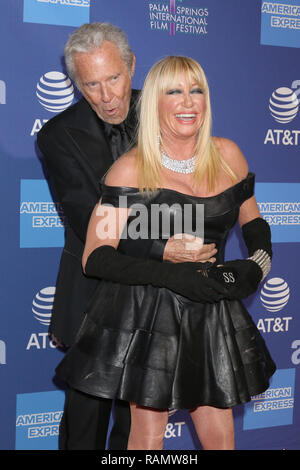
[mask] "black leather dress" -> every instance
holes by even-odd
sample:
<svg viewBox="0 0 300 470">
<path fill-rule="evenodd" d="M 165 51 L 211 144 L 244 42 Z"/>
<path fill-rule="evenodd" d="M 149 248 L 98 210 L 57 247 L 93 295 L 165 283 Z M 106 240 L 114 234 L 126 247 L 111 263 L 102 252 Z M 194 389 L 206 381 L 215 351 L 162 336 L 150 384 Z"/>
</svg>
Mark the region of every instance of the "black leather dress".
<svg viewBox="0 0 300 470">
<path fill-rule="evenodd" d="M 86 315 L 76 341 L 57 368 L 57 374 L 75 388 L 90 394 L 106 398 L 116 398 L 159 409 L 191 409 L 203 404 L 224 408 L 249 401 L 251 397 L 265 391 L 269 385 L 269 380 L 276 368 L 262 337 L 241 301 L 225 299 L 213 304 L 192 301 L 165 288 L 135 285 L 129 286 L 102 280 L 95 295 L 86 311 Z M 240 205 L 253 195 L 254 174 L 250 173 L 245 179 L 216 196 L 202 198 L 190 196 L 173 190 L 161 189 L 147 197 L 140 194 L 136 188 L 103 186 L 102 202 L 116 206 L 120 204 L 120 196 L 127 196 L 127 206 L 138 203 L 144 203 L 149 210 L 152 204 L 165 204 L 165 208 L 171 207 L 170 218 L 174 217 L 174 203 L 182 207 L 186 204 L 204 204 L 204 223 L 205 243 L 216 243 L 218 250 L 217 264 L 223 261 L 225 244 L 229 231 L 237 221 Z M 136 240 L 128 238 L 120 240 L 119 251 L 133 254 Z M 157 247 L 164 243 L 162 238 L 157 240 Z M 128 221 L 127 228 L 132 220 L 132 216 Z M 138 258 L 138 249 L 135 254 Z"/>
</svg>

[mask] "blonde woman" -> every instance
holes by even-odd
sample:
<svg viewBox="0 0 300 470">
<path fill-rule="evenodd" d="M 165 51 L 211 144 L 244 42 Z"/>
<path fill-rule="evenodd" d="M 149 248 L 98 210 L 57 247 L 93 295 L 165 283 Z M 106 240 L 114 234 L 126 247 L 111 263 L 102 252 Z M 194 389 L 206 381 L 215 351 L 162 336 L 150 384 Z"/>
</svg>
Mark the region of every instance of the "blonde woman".
<svg viewBox="0 0 300 470">
<path fill-rule="evenodd" d="M 208 84 L 201 66 L 191 58 L 171 56 L 159 61 L 149 72 L 141 95 L 138 145 L 116 162 L 106 176 L 101 200 L 91 216 L 83 259 L 83 267 L 87 275 L 102 279 L 98 291 L 87 310 L 87 314 L 76 342 L 56 371 L 73 387 L 90 394 L 107 398 L 117 398 L 130 402 L 131 424 L 128 449 L 162 449 L 169 408 L 189 410 L 203 449 L 234 449 L 233 406 L 249 401 L 250 397 L 266 390 L 275 367 L 263 340 L 240 299 L 253 294 L 270 269 L 272 253 L 269 227 L 260 215 L 254 194 L 254 175 L 248 172 L 248 165 L 238 146 L 230 140 L 211 136 L 211 112 Z M 193 263 L 182 263 L 158 262 L 152 259 L 140 259 L 138 245 L 144 238 L 153 234 L 152 228 L 156 223 L 157 244 L 165 243 L 166 227 L 162 228 L 164 217 L 169 221 L 169 236 L 184 233 L 189 236 L 191 255 L 201 236 L 191 229 L 197 224 L 198 207 L 204 207 L 203 226 L 204 243 L 215 243 L 218 250 L 216 264 Z M 228 233 L 238 220 L 250 258 L 224 262 L 224 251 Z M 163 220 L 154 221 L 152 211 L 157 205 L 163 208 Z M 186 223 L 178 224 L 178 212 Z M 136 252 L 134 257 L 127 254 Z"/>
</svg>

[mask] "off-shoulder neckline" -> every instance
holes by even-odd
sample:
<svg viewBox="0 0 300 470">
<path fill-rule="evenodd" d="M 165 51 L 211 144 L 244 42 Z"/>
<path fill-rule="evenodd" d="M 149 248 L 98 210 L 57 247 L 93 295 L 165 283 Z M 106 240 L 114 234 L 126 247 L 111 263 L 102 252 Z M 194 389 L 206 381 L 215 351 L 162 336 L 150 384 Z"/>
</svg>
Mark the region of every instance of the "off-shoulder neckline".
<svg viewBox="0 0 300 470">
<path fill-rule="evenodd" d="M 254 173 L 252 172 L 248 172 L 247 176 L 238 182 L 221 192 L 215 195 L 211 196 L 205 196 L 207 197 L 196 196 L 185 193 L 175 190 L 168 188 L 157 188 L 157 191 L 165 191 L 174 193 L 178 194 L 199 200 L 206 200 L 215 198 L 219 197 L 228 192 L 232 190 L 246 182 L 250 178 L 254 177 Z M 140 193 L 139 188 L 135 187 L 127 186 L 116 186 L 108 185 L 103 182 L 102 185 L 108 188 L 115 189 L 130 190 L 134 190 L 140 194 L 142 197 L 143 195 L 144 194 Z"/>
</svg>

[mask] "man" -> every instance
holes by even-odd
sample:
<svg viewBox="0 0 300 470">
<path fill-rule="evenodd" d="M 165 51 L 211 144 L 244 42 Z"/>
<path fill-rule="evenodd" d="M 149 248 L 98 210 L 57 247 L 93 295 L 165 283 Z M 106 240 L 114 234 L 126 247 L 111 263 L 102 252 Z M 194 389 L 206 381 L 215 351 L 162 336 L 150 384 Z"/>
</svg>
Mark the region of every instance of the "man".
<svg viewBox="0 0 300 470">
<path fill-rule="evenodd" d="M 44 156 L 48 172 L 67 221 L 64 247 L 56 287 L 56 292 L 50 328 L 50 333 L 61 343 L 66 346 L 72 345 L 83 318 L 85 309 L 94 292 L 99 281 L 83 275 L 81 261 L 89 219 L 92 211 L 101 196 L 100 181 L 115 159 L 128 150 L 134 138 L 136 123 L 135 105 L 138 94 L 137 90 L 131 90 L 131 81 L 135 68 L 135 57 L 127 41 L 126 36 L 119 28 L 105 23 L 84 24 L 72 34 L 65 47 L 65 59 L 69 74 L 74 80 L 83 96 L 80 101 L 46 123 L 38 134 L 37 143 Z M 92 397 L 68 388 L 60 435 L 60 449 L 104 449 L 111 408 L 111 401 Z M 159 261 L 163 258 L 175 262 L 211 259 L 216 251 L 211 245 L 202 249 L 185 252 L 184 241 L 171 239 L 167 243 L 163 253 L 159 252 L 156 244 L 149 240 L 146 255 Z M 115 424 L 110 437 L 110 449 L 126 449 L 130 422 L 128 405 L 117 401 L 115 405 Z"/>
</svg>

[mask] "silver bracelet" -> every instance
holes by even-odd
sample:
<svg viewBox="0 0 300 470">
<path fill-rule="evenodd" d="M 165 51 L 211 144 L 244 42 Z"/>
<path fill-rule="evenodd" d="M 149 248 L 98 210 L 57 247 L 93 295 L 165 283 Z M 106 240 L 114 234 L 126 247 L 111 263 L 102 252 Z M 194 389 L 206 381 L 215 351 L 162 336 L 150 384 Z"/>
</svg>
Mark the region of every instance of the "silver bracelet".
<svg viewBox="0 0 300 470">
<path fill-rule="evenodd" d="M 257 249 L 252 256 L 248 258 L 248 259 L 253 261 L 257 263 L 261 269 L 263 274 L 261 281 L 263 281 L 270 271 L 271 267 L 271 258 L 268 253 L 261 249 Z"/>
</svg>

